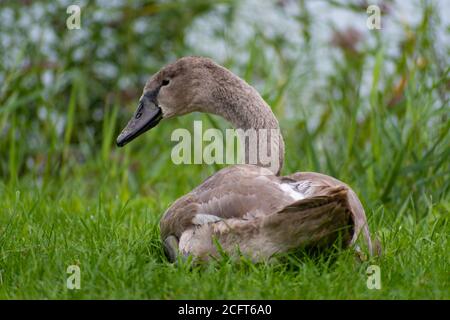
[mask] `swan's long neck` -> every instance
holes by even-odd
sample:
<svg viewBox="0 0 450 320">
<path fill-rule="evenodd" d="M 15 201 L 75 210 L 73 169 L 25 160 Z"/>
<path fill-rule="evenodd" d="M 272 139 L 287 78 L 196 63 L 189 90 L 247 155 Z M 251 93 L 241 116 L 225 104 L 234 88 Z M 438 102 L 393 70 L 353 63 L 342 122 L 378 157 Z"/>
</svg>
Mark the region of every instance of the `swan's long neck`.
<svg viewBox="0 0 450 320">
<path fill-rule="evenodd" d="M 283 165 L 284 157 L 284 141 L 280 130 L 278 121 L 268 105 L 255 89 L 223 67 L 212 89 L 212 99 L 207 112 L 221 116 L 231 123 L 235 129 L 242 129 L 247 134 L 251 132 L 256 133 L 258 149 L 252 148 L 253 144 L 250 143 L 246 145 L 246 150 L 245 163 L 260 165 L 269 168 L 274 174 L 278 175 Z M 255 157 L 255 152 L 259 155 Z M 270 164 L 267 163 L 270 158 Z M 260 156 L 265 153 L 265 156 Z"/>
</svg>

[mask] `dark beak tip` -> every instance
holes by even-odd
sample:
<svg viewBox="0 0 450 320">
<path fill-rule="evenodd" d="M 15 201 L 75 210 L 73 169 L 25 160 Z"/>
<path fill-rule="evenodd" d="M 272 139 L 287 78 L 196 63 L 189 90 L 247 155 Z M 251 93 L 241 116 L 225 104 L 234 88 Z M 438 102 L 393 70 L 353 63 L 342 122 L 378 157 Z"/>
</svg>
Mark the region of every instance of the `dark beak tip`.
<svg viewBox="0 0 450 320">
<path fill-rule="evenodd" d="M 117 147 L 123 147 L 126 143 L 126 139 L 124 139 L 120 134 L 119 136 L 116 140 L 116 143 Z"/>
<path fill-rule="evenodd" d="M 126 144 L 128 139 L 127 140 L 127 136 L 124 134 L 123 130 L 117 137 L 116 139 L 116 143 L 117 147 L 122 147 Z"/>
</svg>

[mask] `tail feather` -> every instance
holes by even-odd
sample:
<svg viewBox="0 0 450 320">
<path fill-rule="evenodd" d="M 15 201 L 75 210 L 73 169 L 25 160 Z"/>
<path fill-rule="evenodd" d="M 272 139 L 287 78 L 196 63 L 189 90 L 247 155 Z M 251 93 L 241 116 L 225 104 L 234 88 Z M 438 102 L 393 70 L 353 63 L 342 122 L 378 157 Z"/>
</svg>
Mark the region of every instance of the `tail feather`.
<svg viewBox="0 0 450 320">
<path fill-rule="evenodd" d="M 278 241 L 281 247 L 281 251 L 285 251 L 302 247 L 314 247 L 321 248 L 330 246 L 340 237 L 346 243 L 348 243 L 353 233 L 353 226 L 351 222 L 351 213 L 348 207 L 347 196 L 348 189 L 344 187 L 336 187 L 329 191 L 327 195 L 322 195 L 300 200 L 286 207 L 276 214 L 268 216 L 263 223 L 263 229 L 274 241 Z"/>
</svg>

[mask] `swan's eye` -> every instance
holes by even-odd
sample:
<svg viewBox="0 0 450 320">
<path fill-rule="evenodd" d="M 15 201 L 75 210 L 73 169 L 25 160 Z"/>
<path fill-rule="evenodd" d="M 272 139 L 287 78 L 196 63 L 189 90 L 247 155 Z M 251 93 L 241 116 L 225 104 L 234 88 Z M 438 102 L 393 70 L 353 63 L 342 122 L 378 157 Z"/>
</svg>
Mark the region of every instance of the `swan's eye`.
<svg viewBox="0 0 450 320">
<path fill-rule="evenodd" d="M 167 86 L 170 82 L 170 80 L 166 79 L 162 81 L 162 86 Z"/>
</svg>

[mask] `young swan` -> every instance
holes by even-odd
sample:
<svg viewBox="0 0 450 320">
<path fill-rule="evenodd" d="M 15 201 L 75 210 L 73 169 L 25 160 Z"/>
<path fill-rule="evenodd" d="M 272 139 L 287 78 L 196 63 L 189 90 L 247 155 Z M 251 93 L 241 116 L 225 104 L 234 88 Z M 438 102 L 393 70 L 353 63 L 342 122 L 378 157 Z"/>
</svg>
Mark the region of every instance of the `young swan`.
<svg viewBox="0 0 450 320">
<path fill-rule="evenodd" d="M 268 130 L 268 136 L 257 135 L 256 146 L 277 155 L 275 165 L 263 165 L 258 157 L 255 165 L 245 164 L 226 167 L 207 179 L 191 192 L 177 200 L 165 213 L 160 222 L 162 240 L 168 258 L 173 262 L 179 253 L 203 260 L 219 255 L 217 241 L 224 251 L 232 255 L 239 252 L 256 261 L 265 260 L 278 253 L 283 253 L 302 248 L 325 248 L 331 246 L 340 238 L 343 245 L 353 245 L 362 231 L 370 253 L 372 248 L 365 212 L 355 193 L 344 183 L 334 178 L 319 173 L 299 172 L 283 177 L 279 176 L 284 158 L 284 145 L 277 120 L 269 107 L 254 88 L 228 70 L 203 57 L 184 57 L 164 67 L 148 81 L 143 91 L 137 111 L 117 139 L 118 146 L 122 146 L 158 124 L 160 120 L 197 111 L 219 115 L 233 124 L 236 129 L 261 131 Z M 245 145 L 245 163 L 249 163 L 255 150 Z"/>
</svg>

